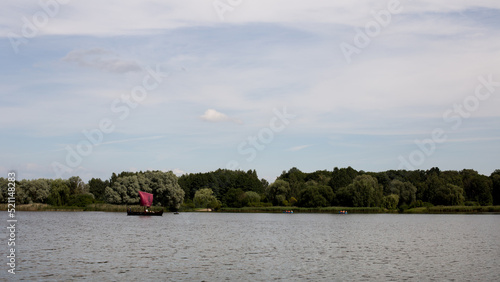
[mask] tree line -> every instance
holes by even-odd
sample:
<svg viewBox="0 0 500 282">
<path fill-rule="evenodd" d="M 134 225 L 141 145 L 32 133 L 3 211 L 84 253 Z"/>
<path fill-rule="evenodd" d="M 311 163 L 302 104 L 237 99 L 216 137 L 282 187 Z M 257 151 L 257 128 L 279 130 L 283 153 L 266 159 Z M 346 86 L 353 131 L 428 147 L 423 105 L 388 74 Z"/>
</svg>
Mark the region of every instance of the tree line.
<svg viewBox="0 0 500 282">
<path fill-rule="evenodd" d="M 47 179 L 21 180 L 16 182 L 16 202 L 20 204 L 43 203 L 55 206 L 85 206 L 92 203 L 105 203 L 121 205 L 136 205 L 139 201 L 138 190 L 154 194 L 154 205 L 163 206 L 170 210 L 177 210 L 182 207 L 191 208 L 251 207 L 272 206 L 325 207 L 331 206 L 354 207 L 383 207 L 389 209 L 403 209 L 431 205 L 500 205 L 500 170 L 496 170 L 489 176 L 481 175 L 477 171 L 469 169 L 458 171 L 441 171 L 438 167 L 427 170 L 391 170 L 383 172 L 370 172 L 358 171 L 350 167 L 330 170 L 322 170 L 310 173 L 303 172 L 294 167 L 284 172 L 271 184 L 264 179 L 259 179 L 255 170 L 246 171 L 221 169 L 212 172 L 183 174 L 180 178 L 171 172 L 154 171 L 113 173 L 109 180 L 93 178 L 86 183 L 76 176 L 65 179 Z M 1 189 L 0 202 L 7 202 L 7 189 Z M 7 179 L 0 178 L 0 187 L 7 187 Z"/>
<path fill-rule="evenodd" d="M 276 181 L 270 186 L 279 185 L 279 193 L 272 193 L 272 188 L 270 195 L 275 204 L 283 204 L 288 199 L 297 198 L 297 206 L 309 207 L 322 206 L 371 207 L 384 207 L 389 209 L 415 207 L 426 205 L 500 205 L 500 170 L 496 170 L 489 177 L 479 174 L 476 170 L 466 169 L 459 171 L 442 171 L 438 168 L 411 171 L 403 170 L 391 170 L 383 172 L 370 172 L 358 171 L 352 168 L 335 168 L 331 171 L 318 171 L 311 173 L 304 173 L 296 168 L 292 168 L 287 172 L 283 172 L 278 178 L 281 182 Z"/>
<path fill-rule="evenodd" d="M 56 206 L 76 206 L 83 207 L 93 203 L 105 203 L 123 205 L 137 205 L 139 202 L 139 196 L 138 191 L 142 191 L 154 194 L 153 205 L 157 205 L 165 207 L 171 210 L 178 210 L 184 199 L 184 192 L 180 187 L 178 183 L 178 178 L 171 171 L 167 172 L 157 171 L 147 171 L 145 172 L 123 172 L 117 175 L 114 172 L 109 180 L 102 180 L 98 178 L 93 178 L 86 183 L 83 182 L 79 176 L 73 176 L 66 180 L 60 179 L 46 179 L 26 180 L 16 181 L 16 203 L 20 204 L 41 203 Z M 0 201 L 6 202 L 8 196 L 5 188 L 0 195 Z M 0 185 L 7 187 L 7 179 L 0 177 Z"/>
</svg>

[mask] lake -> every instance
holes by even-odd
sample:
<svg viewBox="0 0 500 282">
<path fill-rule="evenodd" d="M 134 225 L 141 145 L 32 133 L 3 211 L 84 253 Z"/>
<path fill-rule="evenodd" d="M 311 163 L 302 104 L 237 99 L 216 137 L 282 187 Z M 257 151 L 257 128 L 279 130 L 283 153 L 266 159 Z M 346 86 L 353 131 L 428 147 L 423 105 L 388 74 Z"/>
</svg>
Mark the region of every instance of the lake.
<svg viewBox="0 0 500 282">
<path fill-rule="evenodd" d="M 412 281 L 445 280 L 500 281 L 500 215 L 354 214 L 343 215 L 333 214 L 182 213 L 178 215 L 167 213 L 160 217 L 148 217 L 128 216 L 124 213 L 90 212 L 17 212 L 16 275 L 8 274 L 4 252 L 0 280 L 7 278 L 29 281 L 75 280 L 122 281 L 266 281 L 274 280 L 291 281 Z M 7 233 L 3 227 L 2 238 L 3 250 L 7 249 Z M 2 211 L 1 216 L 6 227 L 7 213 Z"/>
</svg>

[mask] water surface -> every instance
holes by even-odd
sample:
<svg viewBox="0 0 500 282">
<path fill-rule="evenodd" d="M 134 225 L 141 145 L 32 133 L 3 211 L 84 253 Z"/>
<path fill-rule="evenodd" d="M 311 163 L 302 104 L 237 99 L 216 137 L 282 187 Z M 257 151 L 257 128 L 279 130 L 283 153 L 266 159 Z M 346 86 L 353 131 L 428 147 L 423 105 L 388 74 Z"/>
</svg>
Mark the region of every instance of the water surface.
<svg viewBox="0 0 500 282">
<path fill-rule="evenodd" d="M 89 212 L 18 212 L 17 274 L 15 280 L 79 280 L 88 279 L 104 281 L 162 280 L 167 281 L 268 281 L 272 280 L 293 281 L 392 281 L 408 280 L 412 281 L 445 280 L 500 281 L 500 215 L 465 215 L 335 214 L 259 214 L 197 213 L 165 214 L 161 217 L 147 217 L 127 216 L 123 213 Z M 11 277 L 4 266 L 0 277 Z M 7 213 L 1 213 L 2 218 L 7 218 Z M 4 243 L 8 232 L 3 232 Z"/>
</svg>

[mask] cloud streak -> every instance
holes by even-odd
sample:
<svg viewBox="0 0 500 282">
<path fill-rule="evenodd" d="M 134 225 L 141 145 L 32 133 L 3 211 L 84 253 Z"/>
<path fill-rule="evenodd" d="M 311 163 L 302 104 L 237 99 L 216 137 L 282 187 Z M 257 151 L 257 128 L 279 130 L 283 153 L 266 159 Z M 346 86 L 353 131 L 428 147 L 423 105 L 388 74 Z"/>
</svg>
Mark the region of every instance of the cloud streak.
<svg viewBox="0 0 500 282">
<path fill-rule="evenodd" d="M 113 144 L 124 143 L 140 141 L 151 140 L 155 140 L 160 139 L 165 137 L 163 136 L 152 136 L 148 137 L 145 137 L 133 138 L 118 140 L 114 140 L 100 143 L 99 145 L 108 145 Z"/>
<path fill-rule="evenodd" d="M 299 146 L 295 146 L 288 149 L 287 150 L 287 151 L 291 151 L 294 152 L 302 150 L 311 146 L 313 145 L 301 145 Z"/>
<path fill-rule="evenodd" d="M 134 72 L 141 71 L 141 67 L 135 62 L 118 58 L 116 56 L 113 52 L 103 49 L 99 48 L 92 48 L 94 49 L 80 50 L 74 50 L 68 53 L 62 60 L 63 61 L 73 63 L 83 67 L 87 67 L 114 73 L 121 73 Z"/>
</svg>

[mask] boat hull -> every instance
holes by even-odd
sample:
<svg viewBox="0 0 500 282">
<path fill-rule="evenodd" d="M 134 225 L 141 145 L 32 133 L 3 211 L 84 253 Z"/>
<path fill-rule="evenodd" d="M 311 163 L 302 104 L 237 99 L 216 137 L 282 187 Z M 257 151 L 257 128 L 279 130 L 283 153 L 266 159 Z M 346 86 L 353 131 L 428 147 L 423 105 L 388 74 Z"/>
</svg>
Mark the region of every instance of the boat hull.
<svg viewBox="0 0 500 282">
<path fill-rule="evenodd" d="M 143 211 L 127 211 L 127 215 L 130 216 L 162 216 L 163 212 L 164 211 L 156 211 L 158 212 L 150 211 L 147 212 Z"/>
</svg>

